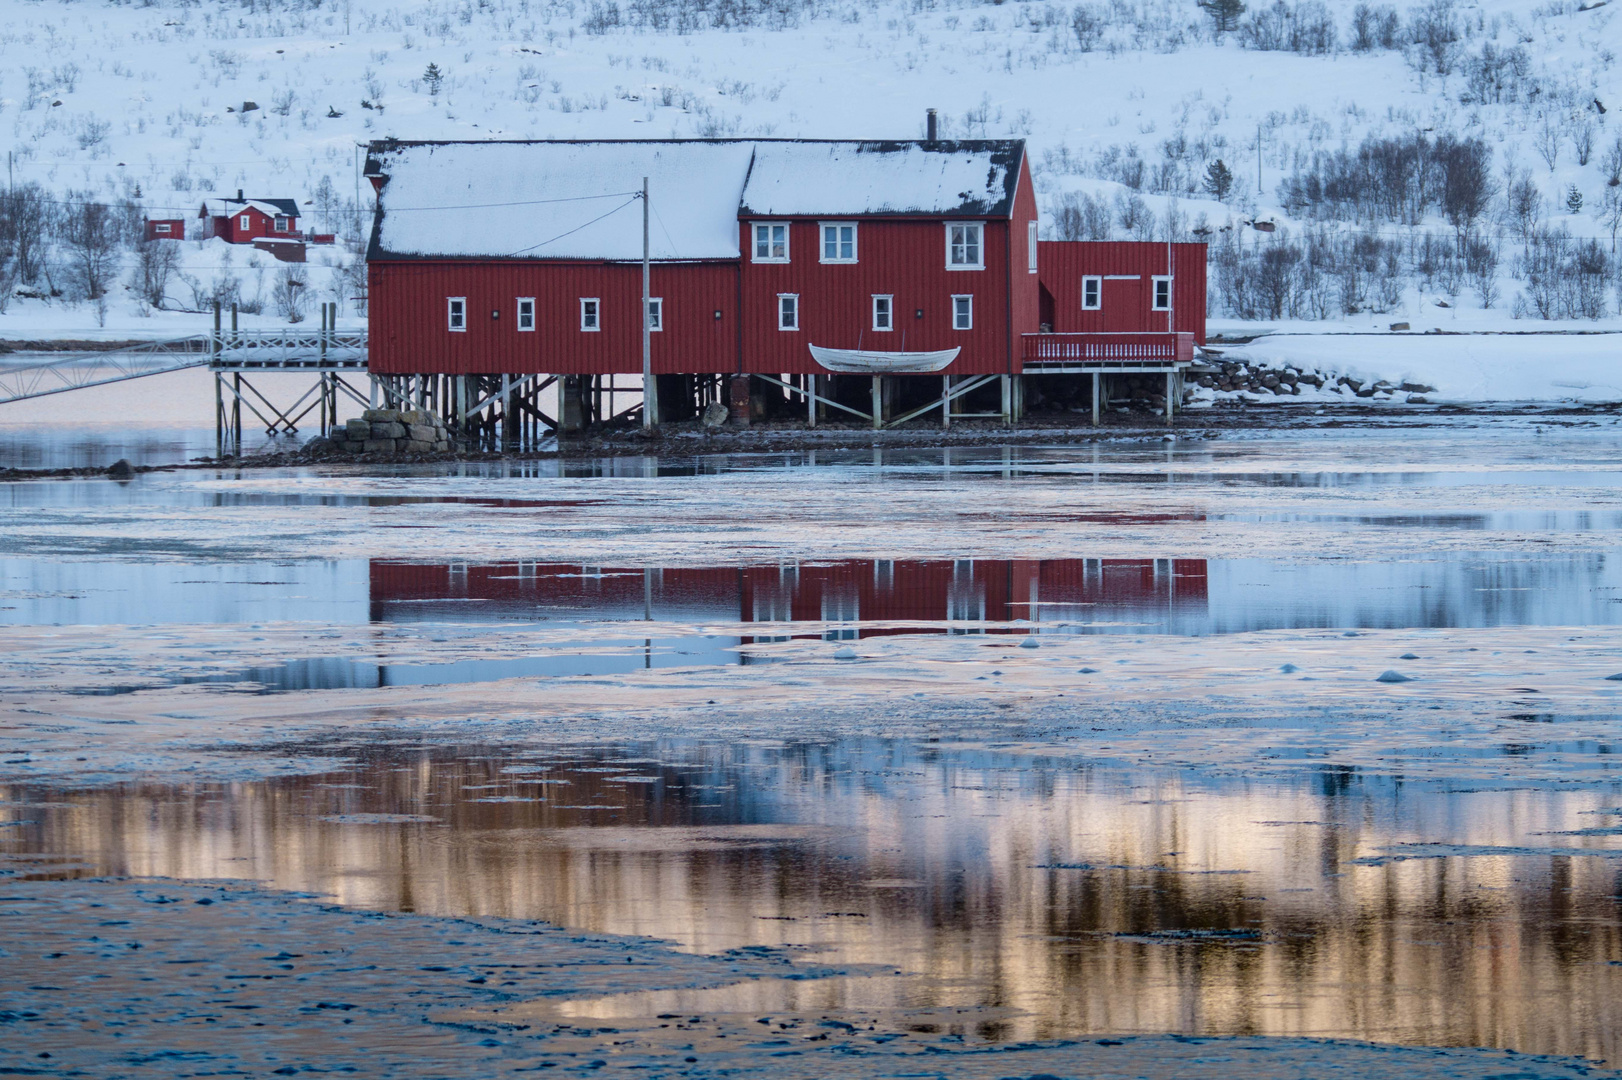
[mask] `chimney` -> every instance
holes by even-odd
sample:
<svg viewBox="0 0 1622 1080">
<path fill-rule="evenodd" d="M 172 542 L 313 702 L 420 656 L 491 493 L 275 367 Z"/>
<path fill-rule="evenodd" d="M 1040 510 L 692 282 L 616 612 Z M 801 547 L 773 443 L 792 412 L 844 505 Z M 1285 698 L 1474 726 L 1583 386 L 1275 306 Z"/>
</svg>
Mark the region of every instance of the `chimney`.
<svg viewBox="0 0 1622 1080">
<path fill-rule="evenodd" d="M 245 201 L 244 196 L 243 189 L 238 189 L 236 200 L 238 203 Z"/>
<path fill-rule="evenodd" d="M 938 128 L 937 109 L 931 108 L 926 110 L 926 141 L 933 142 L 938 140 Z"/>
</svg>

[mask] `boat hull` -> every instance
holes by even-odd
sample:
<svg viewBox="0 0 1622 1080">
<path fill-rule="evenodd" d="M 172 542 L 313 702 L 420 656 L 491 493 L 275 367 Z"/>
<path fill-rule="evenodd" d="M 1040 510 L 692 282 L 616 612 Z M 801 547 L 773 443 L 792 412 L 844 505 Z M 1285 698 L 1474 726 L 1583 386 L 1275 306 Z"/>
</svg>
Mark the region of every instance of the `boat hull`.
<svg viewBox="0 0 1622 1080">
<path fill-rule="evenodd" d="M 892 352 L 868 350 L 836 349 L 809 345 L 813 358 L 826 370 L 842 373 L 871 374 L 924 373 L 938 372 L 954 361 L 961 350 L 959 346 L 946 350 L 919 352 Z"/>
</svg>

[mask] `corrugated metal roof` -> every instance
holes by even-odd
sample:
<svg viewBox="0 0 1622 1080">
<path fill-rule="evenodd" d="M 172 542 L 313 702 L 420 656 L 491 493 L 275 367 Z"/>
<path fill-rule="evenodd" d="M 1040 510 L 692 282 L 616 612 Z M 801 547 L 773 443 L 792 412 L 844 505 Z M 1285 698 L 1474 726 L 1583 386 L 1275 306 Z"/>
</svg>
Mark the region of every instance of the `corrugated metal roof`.
<svg viewBox="0 0 1622 1080">
<path fill-rule="evenodd" d="M 1024 146 L 1020 140 L 968 141 L 653 140 L 408 142 L 389 140 L 372 144 L 367 175 L 386 179 L 379 196 L 369 259 L 452 258 L 638 260 L 642 253 L 641 215 L 631 196 L 648 175 L 655 218 L 650 246 L 656 260 L 737 259 L 739 216 L 914 216 L 1007 217 L 1012 207 Z"/>
</svg>

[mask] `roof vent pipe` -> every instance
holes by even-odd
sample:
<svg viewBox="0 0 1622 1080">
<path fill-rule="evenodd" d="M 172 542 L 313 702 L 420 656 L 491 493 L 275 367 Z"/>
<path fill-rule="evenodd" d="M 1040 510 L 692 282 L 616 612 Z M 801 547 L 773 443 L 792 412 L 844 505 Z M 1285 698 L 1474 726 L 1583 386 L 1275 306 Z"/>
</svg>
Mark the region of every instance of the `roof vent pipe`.
<svg viewBox="0 0 1622 1080">
<path fill-rule="evenodd" d="M 238 203 L 245 201 L 244 196 L 243 189 L 238 189 L 236 200 Z"/>
<path fill-rule="evenodd" d="M 931 108 L 926 110 L 926 140 L 932 142 L 937 141 L 938 137 L 938 126 L 937 109 Z"/>
</svg>

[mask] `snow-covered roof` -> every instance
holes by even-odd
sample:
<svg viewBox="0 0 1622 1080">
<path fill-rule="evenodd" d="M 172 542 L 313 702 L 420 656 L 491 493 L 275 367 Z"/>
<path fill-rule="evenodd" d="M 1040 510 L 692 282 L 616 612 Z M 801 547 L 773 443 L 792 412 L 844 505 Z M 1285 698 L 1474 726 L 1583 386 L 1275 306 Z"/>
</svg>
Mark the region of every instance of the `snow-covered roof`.
<svg viewBox="0 0 1622 1080">
<path fill-rule="evenodd" d="M 855 142 L 763 141 L 756 144 L 754 163 L 745 189 L 741 213 L 748 216 L 913 215 L 1005 216 L 1012 206 L 1022 147 L 1019 142 Z"/>
<path fill-rule="evenodd" d="M 1005 216 L 1010 213 L 1024 147 L 1021 141 L 933 142 L 722 140 L 472 142 L 390 142 L 373 143 L 367 173 L 383 180 L 368 258 L 535 258 L 634 261 L 642 256 L 642 213 L 634 196 L 648 176 L 652 211 L 650 257 L 659 260 L 738 259 L 739 216 Z"/>
<path fill-rule="evenodd" d="M 728 141 L 668 141 L 664 142 L 483 142 L 393 145 L 373 152 L 372 164 L 389 178 L 380 195 L 371 257 L 466 257 L 640 260 L 643 249 L 642 211 L 636 198 L 646 175 L 654 217 L 650 230 L 651 256 L 662 261 L 738 258 L 737 212 L 752 150 L 751 144 Z"/>
<path fill-rule="evenodd" d="M 213 198 L 204 201 L 205 216 L 224 217 L 248 208 L 254 209 L 270 217 L 284 216 L 293 217 L 298 216 L 296 200 L 288 199 L 245 199 Z"/>
</svg>

